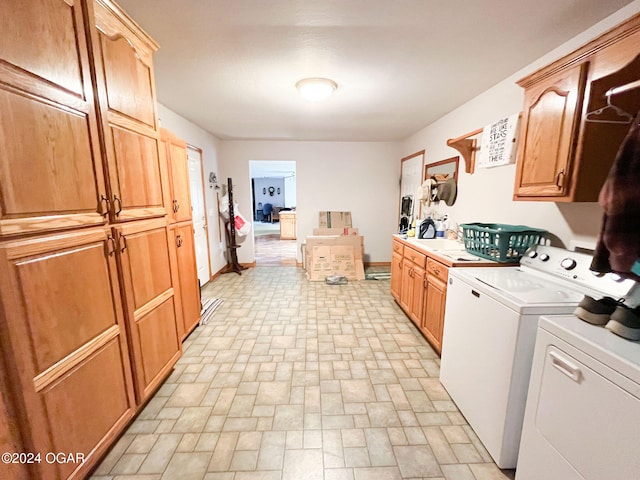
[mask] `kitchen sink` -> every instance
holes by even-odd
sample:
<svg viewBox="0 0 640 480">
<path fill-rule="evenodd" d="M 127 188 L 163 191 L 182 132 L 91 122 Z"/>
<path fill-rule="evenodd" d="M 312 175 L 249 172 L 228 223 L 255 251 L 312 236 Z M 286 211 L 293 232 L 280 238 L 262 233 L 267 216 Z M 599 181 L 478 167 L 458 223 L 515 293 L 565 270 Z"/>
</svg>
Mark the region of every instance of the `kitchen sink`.
<svg viewBox="0 0 640 480">
<path fill-rule="evenodd" d="M 427 249 L 434 251 L 459 250 L 464 250 L 464 245 L 459 242 L 455 240 L 451 240 L 442 238 L 430 239 L 426 239 L 409 238 L 405 239 L 410 243 L 413 243 Z"/>
</svg>

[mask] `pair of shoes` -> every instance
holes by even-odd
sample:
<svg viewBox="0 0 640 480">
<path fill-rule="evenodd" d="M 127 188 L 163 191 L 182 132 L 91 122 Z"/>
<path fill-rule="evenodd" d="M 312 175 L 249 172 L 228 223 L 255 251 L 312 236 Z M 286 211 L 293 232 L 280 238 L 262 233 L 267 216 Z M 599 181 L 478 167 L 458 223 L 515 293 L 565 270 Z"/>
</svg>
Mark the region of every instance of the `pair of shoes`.
<svg viewBox="0 0 640 480">
<path fill-rule="evenodd" d="M 616 308 L 607 324 L 605 326 L 608 330 L 626 339 L 634 341 L 640 341 L 640 306 L 633 308 L 621 305 Z"/>
<path fill-rule="evenodd" d="M 640 341 L 640 306 L 633 308 L 628 307 L 621 302 L 617 301 L 610 297 L 606 297 L 596 300 L 586 294 L 573 313 L 580 319 L 594 325 L 603 326 L 612 332 L 624 338 L 635 341 Z"/>
<path fill-rule="evenodd" d="M 606 297 L 596 300 L 586 294 L 574 311 L 574 315 L 575 315 L 582 320 L 594 325 L 605 326 L 612 315 L 621 303 L 610 297 Z"/>
</svg>

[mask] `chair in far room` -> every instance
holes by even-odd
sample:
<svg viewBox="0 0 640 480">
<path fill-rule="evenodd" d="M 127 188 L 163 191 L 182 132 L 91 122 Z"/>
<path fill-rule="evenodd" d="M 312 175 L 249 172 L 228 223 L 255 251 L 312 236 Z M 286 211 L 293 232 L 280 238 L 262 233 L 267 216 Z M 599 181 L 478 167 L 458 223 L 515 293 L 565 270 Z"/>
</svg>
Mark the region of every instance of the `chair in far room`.
<svg viewBox="0 0 640 480">
<path fill-rule="evenodd" d="M 262 221 L 265 222 L 267 221 L 272 222 L 272 218 L 271 217 L 273 209 L 273 205 L 269 203 L 265 203 L 263 206 L 262 212 L 263 214 Z"/>
</svg>

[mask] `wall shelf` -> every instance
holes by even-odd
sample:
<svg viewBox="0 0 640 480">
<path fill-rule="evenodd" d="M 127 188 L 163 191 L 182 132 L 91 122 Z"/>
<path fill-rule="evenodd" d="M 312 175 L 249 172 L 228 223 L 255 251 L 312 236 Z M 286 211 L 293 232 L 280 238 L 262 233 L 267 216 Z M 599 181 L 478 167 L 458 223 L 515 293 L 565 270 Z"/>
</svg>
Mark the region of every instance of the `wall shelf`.
<svg viewBox="0 0 640 480">
<path fill-rule="evenodd" d="M 480 128 L 456 138 L 447 140 L 447 145 L 457 150 L 462 156 L 465 162 L 465 172 L 470 174 L 474 173 L 475 163 L 475 157 L 476 153 L 479 149 L 476 138 L 471 139 L 469 138 L 482 133 L 483 129 Z"/>
</svg>

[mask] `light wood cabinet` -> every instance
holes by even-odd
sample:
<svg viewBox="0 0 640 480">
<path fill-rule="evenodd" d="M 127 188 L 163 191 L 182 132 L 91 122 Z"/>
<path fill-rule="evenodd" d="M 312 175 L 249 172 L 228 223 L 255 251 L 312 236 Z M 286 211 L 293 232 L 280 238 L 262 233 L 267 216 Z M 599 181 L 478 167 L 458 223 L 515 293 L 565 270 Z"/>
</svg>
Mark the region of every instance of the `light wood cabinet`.
<svg viewBox="0 0 640 480">
<path fill-rule="evenodd" d="M 196 327 L 200 319 L 201 308 L 199 284 L 197 273 L 194 232 L 193 228 L 190 189 L 187 143 L 166 129 L 161 129 L 161 135 L 166 168 L 169 174 L 166 201 L 171 207 L 169 218 L 170 229 L 172 237 L 172 253 L 175 257 L 176 267 L 174 283 L 177 287 L 178 317 L 178 330 L 182 341 Z"/>
<path fill-rule="evenodd" d="M 279 214 L 280 230 L 280 239 L 294 240 L 297 238 L 296 233 L 296 212 L 282 212 L 282 210 Z"/>
<path fill-rule="evenodd" d="M 0 246 L 0 261 L 6 268 L 0 269 L 0 297 L 5 313 L 0 340 L 7 359 L 8 382 L 15 393 L 19 420 L 25 435 L 25 452 L 79 452 L 87 456 L 85 464 L 51 464 L 44 462 L 33 466 L 33 476 L 44 479 L 82 477 L 132 417 L 136 409 L 116 262 L 116 241 L 108 228 L 97 228 L 62 234 L 3 242 Z"/>
<path fill-rule="evenodd" d="M 636 15 L 572 53 L 520 80 L 518 84 L 525 89 L 525 96 L 516 170 L 514 200 L 542 200 L 562 202 L 597 201 L 599 192 L 614 161 L 619 148 L 630 127 L 630 123 L 610 122 L 611 116 L 594 113 L 607 106 L 607 91 L 640 80 L 640 15 Z M 634 116 L 640 108 L 640 88 L 610 97 L 612 103 Z"/>
<path fill-rule="evenodd" d="M 448 277 L 448 268 L 435 260 L 429 259 L 425 279 L 424 312 L 422 318 L 420 329 L 439 355 L 441 353 L 445 310 L 447 277 Z"/>
<path fill-rule="evenodd" d="M 424 295 L 424 280 L 426 260 L 426 255 L 411 248 L 405 246 L 403 251 L 402 270 L 401 288 L 400 293 L 400 304 L 412 321 L 419 327 L 421 323 L 422 308 Z"/>
<path fill-rule="evenodd" d="M 175 301 L 169 249 L 169 233 L 164 219 L 126 223 L 114 229 L 117 245 L 117 251 L 121 264 L 125 295 L 125 310 L 129 329 L 131 350 L 134 363 L 134 377 L 138 402 L 144 402 L 169 372 L 181 354 L 181 345 L 176 325 L 177 307 Z"/>
<path fill-rule="evenodd" d="M 161 135 L 164 151 L 166 158 L 167 170 L 169 174 L 168 197 L 170 208 L 170 218 L 176 222 L 190 221 L 192 218 L 192 213 L 190 192 L 189 171 L 187 148 L 186 142 L 177 137 L 165 129 L 161 129 Z"/>
<path fill-rule="evenodd" d="M 584 63 L 558 73 L 529 89 L 525 94 L 525 99 L 519 159 L 516 175 L 516 197 L 533 196 L 565 196 L 568 189 L 568 175 L 572 157 L 575 152 L 573 141 L 578 127 L 577 119 L 580 114 L 580 104 L 585 84 L 587 64 Z"/>
<path fill-rule="evenodd" d="M 436 255 L 413 248 L 413 244 L 393 238 L 391 270 L 391 293 L 404 312 L 420 331 L 431 345 L 436 353 L 441 354 L 448 275 L 450 266 L 461 266 L 453 262 L 447 265 L 436 259 Z M 506 264 L 480 262 L 466 262 L 462 265 L 466 267 L 481 266 L 502 266 Z"/>
<path fill-rule="evenodd" d="M 402 272 L 403 274 L 402 264 L 403 258 L 402 253 L 398 253 L 394 250 L 392 254 L 391 271 L 391 288 L 390 288 L 392 296 L 394 297 L 397 302 L 400 302 L 400 294 L 402 286 Z"/>
<path fill-rule="evenodd" d="M 175 244 L 178 278 L 181 316 L 180 320 L 182 324 L 178 326 L 183 340 L 198 325 L 201 315 L 201 305 L 199 284 L 197 274 L 193 226 L 193 222 L 188 222 L 172 226 L 173 238 Z"/>
<path fill-rule="evenodd" d="M 23 444 L 20 426 L 13 400 L 13 395 L 11 391 L 11 384 L 7 375 L 3 360 L 0 356 L 0 453 L 26 452 L 25 448 Z M 30 478 L 28 470 L 28 466 L 18 463 L 8 463 L 0 466 L 3 478 L 7 478 L 15 480 L 26 480 Z"/>
<path fill-rule="evenodd" d="M 94 0 L 93 7 L 95 26 L 93 41 L 95 68 L 98 81 L 96 85 L 101 112 L 109 176 L 111 211 L 111 221 L 116 222 L 165 215 L 162 176 L 167 174 L 162 169 L 160 153 L 160 139 L 155 108 L 155 87 L 153 77 L 152 55 L 157 49 L 157 44 L 147 36 L 111 0 Z"/>
<path fill-rule="evenodd" d="M 0 199 L 0 236 L 25 234 L 104 224 L 108 210 L 107 192 L 103 175 L 96 111 L 94 104 L 87 41 L 81 2 L 58 0 L 5 0 L 2 6 L 2 47 L 0 51 L 0 127 Z"/>
<path fill-rule="evenodd" d="M 3 28 L 0 55 L 0 280 L 0 445 L 3 451 L 79 453 L 85 456 L 84 463 L 42 463 L 20 467 L 0 465 L 2 478 L 84 479 L 152 392 L 169 373 L 182 348 L 176 330 L 176 306 L 170 246 L 175 239 L 168 235 L 164 187 L 168 175 L 161 158 L 151 55 L 158 46 L 110 0 L 6 0 L 0 10 Z"/>
</svg>

